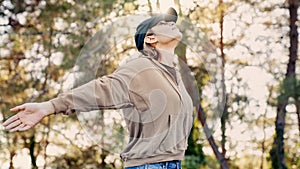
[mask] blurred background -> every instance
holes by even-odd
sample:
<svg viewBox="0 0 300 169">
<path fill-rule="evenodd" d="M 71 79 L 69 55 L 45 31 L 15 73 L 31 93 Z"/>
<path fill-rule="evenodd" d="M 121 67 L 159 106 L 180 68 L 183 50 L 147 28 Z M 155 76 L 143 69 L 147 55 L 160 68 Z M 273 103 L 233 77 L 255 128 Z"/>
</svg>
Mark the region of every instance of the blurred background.
<svg viewBox="0 0 300 169">
<path fill-rule="evenodd" d="M 107 137 L 101 137 L 102 144 L 97 143 L 87 135 L 82 125 L 82 116 L 70 115 L 58 115 L 45 118 L 42 123 L 25 132 L 7 133 L 1 123 L 14 114 L 8 109 L 26 102 L 40 102 L 56 97 L 59 93 L 77 86 L 90 79 L 81 78 L 74 83 L 74 73 L 83 69 L 74 69 L 74 65 L 80 65 L 85 49 L 90 50 L 85 45 L 99 40 L 98 44 L 110 44 L 109 53 L 97 54 L 106 51 L 98 49 L 95 53 L 100 57 L 96 73 L 90 77 L 98 77 L 113 72 L 123 59 L 130 56 L 135 49 L 133 38 L 134 32 L 125 30 L 133 25 L 127 24 L 111 27 L 109 26 L 120 18 L 153 13 L 164 12 L 170 7 L 175 7 L 182 21 L 180 26 L 187 42 L 179 44 L 176 53 L 189 67 L 196 80 L 200 95 L 195 112 L 195 122 L 189 141 L 189 145 L 183 165 L 183 169 L 269 169 L 300 168 L 300 64 L 298 60 L 298 0 L 274 0 L 270 1 L 250 0 L 79 0 L 1 0 L 0 11 L 0 163 L 0 169 L 61 168 L 96 168 L 107 169 L 122 168 L 123 164 L 116 152 L 109 149 L 117 144 L 120 135 L 126 134 L 122 120 L 117 116 L 111 117 L 112 112 L 99 111 L 100 116 L 98 124 Z M 213 111 L 209 98 L 205 96 L 210 88 L 206 88 L 213 78 L 218 80 L 216 95 L 218 106 L 216 116 L 212 117 Z M 105 33 L 111 28 L 123 31 L 114 31 L 114 36 Z M 211 132 L 202 132 L 208 124 Z M 208 118 L 213 119 L 213 125 L 206 123 Z M 215 69 L 212 74 L 208 69 Z M 125 38 L 115 39 L 119 36 Z M 110 124 L 114 124 L 112 130 Z"/>
</svg>

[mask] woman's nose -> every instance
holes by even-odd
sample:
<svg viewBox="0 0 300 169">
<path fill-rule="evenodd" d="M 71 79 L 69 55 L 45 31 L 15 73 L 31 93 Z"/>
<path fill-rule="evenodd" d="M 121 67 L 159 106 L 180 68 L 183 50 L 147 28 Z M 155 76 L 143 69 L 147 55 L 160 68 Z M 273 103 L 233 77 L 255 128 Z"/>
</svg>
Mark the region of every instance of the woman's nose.
<svg viewBox="0 0 300 169">
<path fill-rule="evenodd" d="M 168 23 L 172 26 L 175 25 L 175 22 L 170 22 Z"/>
</svg>

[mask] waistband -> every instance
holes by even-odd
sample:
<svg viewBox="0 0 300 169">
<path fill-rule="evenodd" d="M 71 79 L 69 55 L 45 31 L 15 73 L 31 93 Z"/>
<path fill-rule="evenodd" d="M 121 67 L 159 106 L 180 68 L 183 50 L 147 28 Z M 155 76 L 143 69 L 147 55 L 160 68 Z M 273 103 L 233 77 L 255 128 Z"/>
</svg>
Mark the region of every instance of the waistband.
<svg viewBox="0 0 300 169">
<path fill-rule="evenodd" d="M 156 168 L 154 169 L 158 168 L 157 169 L 163 168 L 170 169 L 181 169 L 181 161 L 179 160 L 175 160 L 173 161 L 169 161 L 161 162 L 153 163 L 145 164 L 140 166 L 126 167 L 124 168 L 127 169 L 145 169 L 152 168 L 150 169 L 154 168 L 152 169 Z"/>
</svg>

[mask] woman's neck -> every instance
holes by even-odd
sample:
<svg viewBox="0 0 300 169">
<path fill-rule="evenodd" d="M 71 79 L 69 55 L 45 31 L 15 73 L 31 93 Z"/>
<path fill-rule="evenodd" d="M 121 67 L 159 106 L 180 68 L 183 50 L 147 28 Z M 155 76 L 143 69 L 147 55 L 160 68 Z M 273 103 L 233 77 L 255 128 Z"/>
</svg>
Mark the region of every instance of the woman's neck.
<svg viewBox="0 0 300 169">
<path fill-rule="evenodd" d="M 174 67 L 175 65 L 175 58 L 174 49 L 170 50 L 168 50 L 158 49 L 158 50 L 160 53 L 160 58 L 157 60 L 161 63 L 167 65 L 171 67 Z"/>
<path fill-rule="evenodd" d="M 175 66 L 174 62 L 175 64 L 175 56 L 174 52 L 176 47 L 178 43 L 177 41 L 173 41 L 166 44 L 161 44 L 159 43 L 154 47 L 159 51 L 160 55 L 160 56 L 158 60 L 160 62 L 171 67 L 173 67 Z"/>
</svg>

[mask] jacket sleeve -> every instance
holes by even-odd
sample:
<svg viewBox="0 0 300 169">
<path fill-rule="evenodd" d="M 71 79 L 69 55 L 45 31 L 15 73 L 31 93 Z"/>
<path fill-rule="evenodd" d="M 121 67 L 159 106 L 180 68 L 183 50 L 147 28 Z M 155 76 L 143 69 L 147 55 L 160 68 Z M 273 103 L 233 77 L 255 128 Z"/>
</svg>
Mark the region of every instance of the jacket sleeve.
<svg viewBox="0 0 300 169">
<path fill-rule="evenodd" d="M 119 69 L 112 74 L 93 80 L 81 86 L 69 91 L 65 93 L 60 94 L 58 97 L 51 100 L 50 101 L 53 105 L 55 109 L 55 113 L 71 114 L 77 111 L 88 111 L 100 109 L 116 109 L 125 108 L 133 106 L 131 102 L 129 97 L 128 86 L 128 82 L 130 78 L 130 70 L 126 69 Z"/>
</svg>

